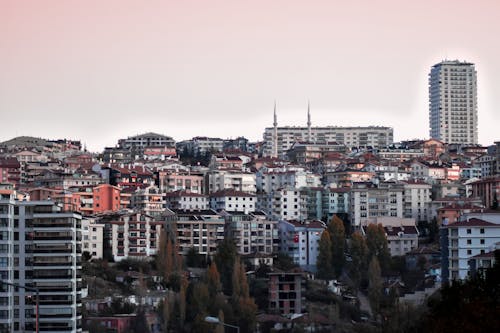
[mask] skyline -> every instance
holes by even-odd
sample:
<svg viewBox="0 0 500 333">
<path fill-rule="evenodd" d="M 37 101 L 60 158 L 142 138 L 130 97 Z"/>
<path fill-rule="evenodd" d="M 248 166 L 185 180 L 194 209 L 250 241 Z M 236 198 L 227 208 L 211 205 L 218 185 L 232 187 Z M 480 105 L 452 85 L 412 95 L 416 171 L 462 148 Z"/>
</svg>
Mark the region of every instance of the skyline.
<svg viewBox="0 0 500 333">
<path fill-rule="evenodd" d="M 493 38 L 500 29 L 500 23 L 496 18 L 500 4 L 486 0 L 471 3 L 464 1 L 418 2 L 387 0 L 375 2 L 358 0 L 347 3 L 343 1 L 255 1 L 250 4 L 231 1 L 214 1 L 209 3 L 165 1 L 138 2 L 134 1 L 88 1 L 84 3 L 69 1 L 1 1 L 0 7 L 0 113 L 4 124 L 10 124 L 0 132 L 0 142 L 23 135 L 52 139 L 63 138 L 81 140 L 92 151 L 101 151 L 106 146 L 114 146 L 119 139 L 147 132 L 154 132 L 170 136 L 179 141 L 197 136 L 230 137 L 244 136 L 253 141 L 261 141 L 265 128 L 272 126 L 274 101 L 277 100 L 278 126 L 305 126 L 307 121 L 307 102 L 311 103 L 312 126 L 389 126 L 394 128 L 394 141 L 417 138 L 429 139 L 428 76 L 431 66 L 445 59 L 467 61 L 475 64 L 478 80 L 478 128 L 480 145 L 489 145 L 500 139 L 497 128 L 500 100 L 500 49 Z"/>
</svg>

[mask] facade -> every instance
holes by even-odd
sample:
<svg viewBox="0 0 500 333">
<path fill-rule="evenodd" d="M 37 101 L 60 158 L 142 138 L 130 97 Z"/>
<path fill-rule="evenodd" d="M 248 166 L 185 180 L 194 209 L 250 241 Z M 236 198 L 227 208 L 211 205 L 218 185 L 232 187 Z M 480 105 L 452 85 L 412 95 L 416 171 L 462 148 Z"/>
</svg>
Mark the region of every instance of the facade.
<svg viewBox="0 0 500 333">
<path fill-rule="evenodd" d="M 210 208 L 216 211 L 220 211 L 223 210 L 229 212 L 254 212 L 256 208 L 257 199 L 256 195 L 245 192 L 230 190 L 224 190 L 210 194 Z"/>
<path fill-rule="evenodd" d="M 209 201 L 207 196 L 201 194 L 184 191 L 176 191 L 174 192 L 166 193 L 164 197 L 165 197 L 166 208 L 170 209 L 193 210 L 205 210 L 209 209 Z"/>
<path fill-rule="evenodd" d="M 21 180 L 21 165 L 16 158 L 0 158 L 0 183 L 4 183 L 19 184 Z"/>
<path fill-rule="evenodd" d="M 298 314 L 306 311 L 304 299 L 305 287 L 305 273 L 297 271 L 299 272 L 277 272 L 269 273 L 269 311 L 272 313 L 277 313 L 285 315 L 288 314 Z"/>
<path fill-rule="evenodd" d="M 432 138 L 437 139 L 449 144 L 478 144 L 477 92 L 477 79 L 474 64 L 466 62 L 444 60 L 432 67 L 429 76 L 429 114 L 430 136 Z"/>
<path fill-rule="evenodd" d="M 408 181 L 404 183 L 404 217 L 408 218 L 412 218 L 417 221 L 426 221 L 428 217 L 428 205 L 431 201 L 432 187 L 431 185 L 424 182 L 416 181 Z"/>
<path fill-rule="evenodd" d="M 209 194 L 228 189 L 232 190 L 245 192 L 252 193 L 256 193 L 256 176 L 254 173 L 237 171 L 217 170 L 214 170 L 207 173 L 206 178 L 206 184 L 207 188 L 205 193 Z"/>
<path fill-rule="evenodd" d="M 166 227 L 169 232 L 176 233 L 179 253 L 185 255 L 192 247 L 200 254 L 211 256 L 216 252 L 218 243 L 224 240 L 225 225 L 225 221 L 223 217 L 212 210 L 191 211 L 181 210 L 168 210 L 166 214 Z"/>
<path fill-rule="evenodd" d="M 288 254 L 293 260 L 297 264 L 301 266 L 301 268 L 308 269 L 315 271 L 317 258 L 319 251 L 319 242 L 322 233 L 326 227 L 325 223 L 318 221 L 308 221 L 304 222 L 281 220 L 279 223 L 280 252 Z"/>
<path fill-rule="evenodd" d="M 307 219 L 308 210 L 307 207 L 307 197 L 302 195 L 301 194 L 300 190 L 292 187 L 284 188 L 272 192 L 268 194 L 266 193 L 260 194 L 258 198 L 258 209 L 262 210 L 273 219 L 280 220 L 280 219 L 291 220 L 296 220 L 303 221 Z"/>
<path fill-rule="evenodd" d="M 39 332 L 81 332 L 82 315 L 81 310 L 81 252 L 80 229 L 81 215 L 63 211 L 51 201 L 17 201 L 5 190 L 0 195 L 0 277 L 3 281 L 31 287 L 39 289 Z M 11 286 L 2 285 L 0 291 L 0 330 L 4 332 L 35 332 L 35 321 L 36 305 L 34 292 Z"/>
<path fill-rule="evenodd" d="M 340 145 L 343 145 L 349 148 L 356 147 L 364 147 L 369 146 L 375 148 L 384 147 L 390 145 L 393 141 L 393 128 L 387 127 L 372 126 L 364 127 L 337 127 L 333 126 L 321 127 L 310 127 L 306 126 L 302 127 L 287 126 L 283 127 L 277 127 L 277 122 L 274 127 L 270 127 L 266 128 L 263 135 L 264 141 L 264 148 L 263 155 L 269 157 L 285 157 L 288 150 L 292 148 L 293 144 L 297 142 L 335 142 Z"/>
<path fill-rule="evenodd" d="M 226 236 L 234 240 L 239 254 L 244 255 L 256 254 L 265 255 L 271 255 L 278 252 L 278 246 L 279 242 L 278 235 L 278 221 L 269 220 L 265 214 L 261 212 L 255 212 L 246 214 L 241 212 L 224 212 L 220 214 L 224 217 L 226 222 L 225 227 L 225 232 Z"/>
<path fill-rule="evenodd" d="M 204 194 L 204 177 L 200 174 L 192 173 L 188 171 L 171 170 L 165 171 L 158 171 L 158 184 L 160 189 L 164 192 L 172 192 L 182 190 L 190 191 L 191 193 Z"/>
<path fill-rule="evenodd" d="M 120 261 L 126 258 L 134 257 L 137 258 L 143 258 L 154 255 L 157 250 L 161 229 L 164 221 L 156 221 L 153 217 L 140 212 L 131 212 L 124 214 L 119 214 L 107 224 L 107 245 L 111 251 L 114 261 Z"/>
<path fill-rule="evenodd" d="M 104 231 L 104 224 L 96 223 L 96 220 L 92 218 L 83 218 L 81 222 L 82 244 L 82 252 L 88 252 L 92 259 L 103 259 Z"/>
<path fill-rule="evenodd" d="M 334 215 L 344 215 L 349 213 L 350 197 L 350 193 L 348 188 L 328 188 L 323 190 L 322 201 L 323 216 L 328 222 L 332 219 Z"/>
<path fill-rule="evenodd" d="M 419 233 L 416 226 L 414 218 L 390 218 L 389 217 L 376 219 L 375 223 L 379 223 L 383 225 L 387 240 L 389 249 L 391 256 L 402 256 L 409 252 L 418 248 L 418 239 Z"/>
<path fill-rule="evenodd" d="M 403 201 L 404 185 L 395 183 L 381 183 L 377 185 L 370 183 L 355 183 L 351 189 L 350 198 L 350 212 L 352 227 L 358 228 L 374 221 L 374 219 L 382 217 L 403 217 Z"/>
<path fill-rule="evenodd" d="M 154 216 L 159 216 L 164 211 L 165 203 L 163 196 L 158 187 L 154 186 L 150 186 L 145 188 L 139 189 L 132 193 L 129 207 L 143 212 L 147 215 Z"/>
<path fill-rule="evenodd" d="M 443 228 L 442 239 L 442 246 L 446 247 L 446 251 L 442 251 L 443 255 L 442 262 L 443 281 L 460 280 L 466 279 L 470 274 L 469 260 L 475 256 L 489 252 L 494 248 L 496 243 L 500 242 L 500 224 L 491 222 L 476 218 L 468 218 Z"/>
</svg>

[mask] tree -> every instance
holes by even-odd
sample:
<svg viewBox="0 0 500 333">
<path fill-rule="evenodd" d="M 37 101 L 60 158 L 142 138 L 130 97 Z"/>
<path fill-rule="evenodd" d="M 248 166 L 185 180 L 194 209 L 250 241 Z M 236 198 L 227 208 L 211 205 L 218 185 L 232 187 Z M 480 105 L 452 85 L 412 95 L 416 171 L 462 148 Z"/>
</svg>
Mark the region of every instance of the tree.
<svg viewBox="0 0 500 333">
<path fill-rule="evenodd" d="M 220 279 L 220 275 L 214 262 L 212 262 L 207 271 L 206 276 L 206 281 L 209 293 L 210 293 L 210 297 L 213 299 L 216 295 L 222 291 L 222 287 Z"/>
<path fill-rule="evenodd" d="M 137 311 L 135 319 L 131 322 L 130 328 L 130 332 L 141 332 L 148 333 L 150 332 L 145 313 L 144 309 L 140 308 L 139 309 L 138 311 Z"/>
<path fill-rule="evenodd" d="M 387 240 L 384 228 L 383 228 L 382 224 L 369 224 L 366 229 L 366 243 L 368 248 L 369 254 L 369 260 L 371 260 L 372 256 L 376 256 L 378 260 L 380 267 L 385 271 L 389 267 L 390 261 L 390 252 L 389 252 Z"/>
<path fill-rule="evenodd" d="M 356 291 L 359 288 L 361 281 L 366 274 L 367 269 L 368 257 L 368 248 L 365 239 L 358 230 L 352 234 L 351 239 L 351 244 L 350 253 L 352 259 L 350 273 L 351 271 L 351 277 L 354 283 Z"/>
<path fill-rule="evenodd" d="M 332 262 L 332 246 L 330 233 L 326 230 L 324 230 L 321 236 L 319 243 L 319 252 L 317 258 L 317 272 L 318 278 L 324 279 L 328 279 L 332 278 L 333 273 Z"/>
<path fill-rule="evenodd" d="M 165 283 L 167 283 L 173 271 L 174 261 L 174 256 L 172 243 L 165 230 L 161 230 L 158 248 L 158 252 L 156 256 L 156 266 L 158 270 L 161 274 L 163 278 Z"/>
<path fill-rule="evenodd" d="M 231 280 L 232 276 L 234 263 L 237 256 L 237 250 L 233 240 L 229 238 L 225 238 L 218 246 L 214 259 L 221 277 L 221 281 L 224 293 L 229 296 L 232 292 Z"/>
<path fill-rule="evenodd" d="M 288 254 L 283 252 L 279 252 L 274 260 L 273 266 L 279 269 L 284 271 L 288 271 L 298 266 L 293 262 L 293 260 Z"/>
<path fill-rule="evenodd" d="M 373 256 L 370 262 L 368 270 L 368 276 L 369 282 L 368 293 L 370 304 L 372 311 L 375 316 L 380 313 L 380 304 L 382 296 L 382 282 L 380 265 L 376 256 Z"/>
<path fill-rule="evenodd" d="M 345 230 L 343 222 L 338 216 L 334 215 L 328 226 L 328 230 L 331 238 L 332 248 L 332 265 L 334 270 L 337 277 L 341 275 L 345 262 L 345 252 L 344 254 L 345 246 Z"/>
<path fill-rule="evenodd" d="M 238 320 L 238 326 L 240 326 L 242 332 L 253 332 L 257 307 L 254 301 L 249 294 L 249 288 L 244 267 L 241 263 L 239 257 L 237 257 L 234 264 L 234 268 L 232 276 L 232 289 L 231 304 L 235 310 L 235 314 Z"/>
</svg>

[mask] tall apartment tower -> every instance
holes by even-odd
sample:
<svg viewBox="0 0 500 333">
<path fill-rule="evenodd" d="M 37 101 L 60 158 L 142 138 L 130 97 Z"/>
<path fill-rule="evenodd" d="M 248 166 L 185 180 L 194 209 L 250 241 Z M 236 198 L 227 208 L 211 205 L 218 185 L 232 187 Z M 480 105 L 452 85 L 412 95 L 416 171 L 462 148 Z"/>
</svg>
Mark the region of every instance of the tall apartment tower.
<svg viewBox="0 0 500 333">
<path fill-rule="evenodd" d="M 4 283 L 0 283 L 0 332 L 36 332 L 38 322 L 38 332 L 58 332 L 77 333 L 82 331 L 81 322 L 81 253 L 80 231 L 81 215 L 75 213 L 63 212 L 52 201 L 18 201 L 12 193 L 2 190 L 0 194 L 0 280 Z M 36 292 L 13 286 L 15 285 L 38 289 L 39 293 L 38 320 L 36 308 Z"/>
<path fill-rule="evenodd" d="M 446 60 L 437 64 L 432 67 L 429 75 L 429 115 L 430 137 L 451 144 L 478 144 L 478 139 L 477 96 L 477 79 L 474 64 L 466 62 L 461 62 L 457 60 L 451 61 Z"/>
</svg>

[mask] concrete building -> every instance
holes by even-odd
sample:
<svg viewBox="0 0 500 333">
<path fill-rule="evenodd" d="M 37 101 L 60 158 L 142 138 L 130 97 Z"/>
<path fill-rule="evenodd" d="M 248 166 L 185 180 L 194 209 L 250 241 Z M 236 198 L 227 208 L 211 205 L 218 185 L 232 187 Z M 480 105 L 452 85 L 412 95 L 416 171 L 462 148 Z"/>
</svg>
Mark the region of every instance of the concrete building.
<svg viewBox="0 0 500 333">
<path fill-rule="evenodd" d="M 273 272 L 268 274 L 269 278 L 269 311 L 272 313 L 278 313 L 283 315 L 292 314 L 299 314 L 306 311 L 304 294 L 306 289 L 305 286 L 306 281 L 304 272 L 300 271 L 293 271 L 291 272 Z"/>
<path fill-rule="evenodd" d="M 374 221 L 374 219 L 381 217 L 403 217 L 403 198 L 404 188 L 403 184 L 393 183 L 386 182 L 377 185 L 370 183 L 354 183 L 351 189 L 350 196 L 350 212 L 352 227 L 358 228 Z"/>
<path fill-rule="evenodd" d="M 323 190 L 322 201 L 323 216 L 324 220 L 329 221 L 333 218 L 334 215 L 345 215 L 349 213 L 350 201 L 350 195 L 349 188 L 327 188 Z"/>
<path fill-rule="evenodd" d="M 465 216 L 463 220 L 442 228 L 441 246 L 442 252 L 442 265 L 443 281 L 460 280 L 466 279 L 470 274 L 469 260 L 476 256 L 490 252 L 492 247 L 495 247 L 496 243 L 500 242 L 500 223 L 487 221 L 474 217 L 469 217 Z"/>
<path fill-rule="evenodd" d="M 158 185 L 162 192 L 172 192 L 182 190 L 188 191 L 192 193 L 204 194 L 204 178 L 202 174 L 193 173 L 189 171 L 169 170 L 159 171 L 157 175 L 158 179 Z"/>
<path fill-rule="evenodd" d="M 444 60 L 432 67 L 429 76 L 429 115 L 430 137 L 451 144 L 478 144 L 477 92 L 477 79 L 474 64 L 466 62 Z"/>
<path fill-rule="evenodd" d="M 207 187 L 205 193 L 209 194 L 217 192 L 223 190 L 228 189 L 245 192 L 252 193 L 256 193 L 256 176 L 254 173 L 238 171 L 218 170 L 212 170 L 206 174 L 206 179 L 205 183 Z"/>
<path fill-rule="evenodd" d="M 317 258 L 319 251 L 319 242 L 322 233 L 326 228 L 325 223 L 320 221 L 309 221 L 301 222 L 290 220 L 281 220 L 279 223 L 280 252 L 286 253 L 292 258 L 295 263 L 299 265 L 304 269 L 315 271 Z"/>
<path fill-rule="evenodd" d="M 104 244 L 104 230 L 105 224 L 97 223 L 94 218 L 83 218 L 81 222 L 82 244 L 82 252 L 88 252 L 92 259 L 102 259 L 104 251 L 103 252 Z"/>
<path fill-rule="evenodd" d="M 391 256 L 402 256 L 409 252 L 418 248 L 418 239 L 419 233 L 416 226 L 415 220 L 411 218 L 384 217 L 375 219 L 373 223 L 382 224 L 385 232 Z M 364 233 L 364 226 L 363 228 L 363 235 Z"/>
<path fill-rule="evenodd" d="M 265 193 L 259 194 L 257 209 L 262 210 L 273 219 L 279 220 L 282 219 L 305 221 L 308 215 L 307 196 L 303 196 L 298 189 L 291 187 L 279 189 L 269 193 Z"/>
<path fill-rule="evenodd" d="M 14 283 L 39 289 L 39 332 L 81 332 L 82 309 L 81 300 L 81 250 L 80 229 L 81 215 L 63 211 L 51 201 L 15 201 L 12 191 L 2 190 L 0 196 L 0 279 L 5 282 Z M 35 323 L 36 303 L 34 292 L 11 286 L 1 285 L 0 290 L 0 331 L 5 332 L 35 332 Z"/>
<path fill-rule="evenodd" d="M 161 215 L 165 207 L 164 194 L 160 191 L 158 187 L 154 186 L 149 186 L 145 188 L 139 188 L 134 192 L 132 193 L 130 203 L 130 208 L 138 210 L 144 212 L 144 214 L 152 216 L 157 216 Z"/>
<path fill-rule="evenodd" d="M 244 255 L 256 254 L 265 255 L 271 255 L 278 252 L 279 239 L 278 236 L 278 222 L 274 220 L 270 220 L 263 212 L 253 212 L 246 214 L 242 212 L 234 212 L 222 212 L 221 214 L 224 218 L 226 222 L 225 227 L 225 232 L 226 236 L 234 240 L 239 254 Z"/>
<path fill-rule="evenodd" d="M 209 209 L 209 200 L 207 196 L 200 194 L 187 191 L 179 190 L 181 191 L 169 192 L 164 195 L 166 206 L 166 208 L 170 209 L 193 210 L 205 210 Z"/>
<path fill-rule="evenodd" d="M 212 256 L 216 253 L 218 243 L 224 240 L 225 225 L 225 221 L 223 217 L 212 210 L 191 211 L 181 210 L 167 210 L 165 218 L 167 230 L 176 234 L 179 253 L 185 255 L 192 247 L 200 254 Z"/>
<path fill-rule="evenodd" d="M 245 192 L 230 190 L 223 190 L 210 194 L 210 208 L 216 211 L 220 211 L 223 210 L 229 212 L 246 212 L 244 213 L 253 212 L 256 210 L 257 197 L 256 195 Z"/>
<path fill-rule="evenodd" d="M 404 182 L 403 181 L 404 189 L 403 197 L 404 201 L 404 217 L 408 218 L 412 218 L 416 221 L 427 221 L 428 215 L 428 205 L 431 201 L 432 187 L 431 185 L 425 182 L 419 181 L 408 181 Z"/>
<path fill-rule="evenodd" d="M 109 248 L 114 261 L 120 261 L 126 258 L 134 257 L 137 258 L 143 258 L 154 255 L 157 251 L 160 234 L 163 225 L 163 221 L 155 220 L 153 217 L 141 212 L 130 211 L 123 214 L 119 214 L 112 219 L 107 224 L 106 233 L 107 239 L 105 239 L 106 244 Z"/>
</svg>

